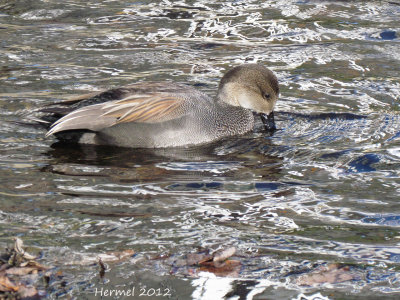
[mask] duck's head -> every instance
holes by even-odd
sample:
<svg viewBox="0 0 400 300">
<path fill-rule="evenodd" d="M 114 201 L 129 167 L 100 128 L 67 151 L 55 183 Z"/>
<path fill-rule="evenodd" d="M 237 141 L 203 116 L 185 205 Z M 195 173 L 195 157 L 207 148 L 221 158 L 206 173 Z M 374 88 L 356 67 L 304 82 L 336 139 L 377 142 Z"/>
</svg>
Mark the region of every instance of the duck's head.
<svg viewBox="0 0 400 300">
<path fill-rule="evenodd" d="M 279 94 L 279 87 L 277 78 L 272 71 L 265 67 L 257 64 L 245 64 L 232 69 L 225 74 L 221 80 L 218 91 L 218 99 L 230 105 L 242 107 L 253 111 L 260 114 L 262 120 L 267 130 L 272 131 L 276 129 L 273 116 L 273 110 Z"/>
</svg>

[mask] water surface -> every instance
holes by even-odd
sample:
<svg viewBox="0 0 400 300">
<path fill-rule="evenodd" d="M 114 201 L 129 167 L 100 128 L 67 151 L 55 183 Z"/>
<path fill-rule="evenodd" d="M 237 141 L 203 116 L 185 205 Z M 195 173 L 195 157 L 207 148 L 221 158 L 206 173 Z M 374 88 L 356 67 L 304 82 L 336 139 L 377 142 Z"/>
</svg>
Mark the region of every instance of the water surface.
<svg viewBox="0 0 400 300">
<path fill-rule="evenodd" d="M 2 247 L 9 245 L 12 237 L 19 236 L 40 255 L 43 262 L 62 272 L 52 278 L 46 292 L 51 299 L 68 294 L 78 299 L 95 297 L 96 288 L 170 288 L 172 299 L 275 299 L 300 299 L 302 294 L 311 299 L 321 296 L 327 299 L 356 299 L 397 298 L 400 291 L 400 207 L 398 203 L 400 188 L 400 76 L 399 34 L 400 2 L 392 1 L 222 1 L 215 3 L 209 0 L 169 2 L 51 1 L 0 1 L 1 64 L 0 107 L 0 230 Z M 258 62 L 270 67 L 277 75 L 281 84 L 281 96 L 276 109 L 277 131 L 272 137 L 265 135 L 259 123 L 255 132 L 201 147 L 151 150 L 54 145 L 54 139 L 45 139 L 41 128 L 20 126 L 14 122 L 38 107 L 76 95 L 139 81 L 171 80 L 189 83 L 214 96 L 220 78 L 229 68 L 246 62 Z M 241 262 L 240 270 L 227 278 L 177 264 L 186 254 L 206 249 L 215 250 L 229 246 L 237 247 L 235 259 Z M 299 277 L 334 263 L 344 264 L 353 279 L 340 282 L 303 285 Z M 96 257 L 101 254 L 134 250 L 129 258 L 108 263 L 109 271 L 100 279 Z"/>
</svg>

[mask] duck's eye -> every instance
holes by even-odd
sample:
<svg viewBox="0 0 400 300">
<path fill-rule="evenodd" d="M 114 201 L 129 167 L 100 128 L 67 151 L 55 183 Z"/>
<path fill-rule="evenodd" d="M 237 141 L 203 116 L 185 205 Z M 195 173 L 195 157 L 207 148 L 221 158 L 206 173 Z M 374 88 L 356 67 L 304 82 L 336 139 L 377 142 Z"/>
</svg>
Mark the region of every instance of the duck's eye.
<svg viewBox="0 0 400 300">
<path fill-rule="evenodd" d="M 265 99 L 268 100 L 270 99 L 271 95 L 269 93 L 265 93 L 264 96 Z"/>
</svg>

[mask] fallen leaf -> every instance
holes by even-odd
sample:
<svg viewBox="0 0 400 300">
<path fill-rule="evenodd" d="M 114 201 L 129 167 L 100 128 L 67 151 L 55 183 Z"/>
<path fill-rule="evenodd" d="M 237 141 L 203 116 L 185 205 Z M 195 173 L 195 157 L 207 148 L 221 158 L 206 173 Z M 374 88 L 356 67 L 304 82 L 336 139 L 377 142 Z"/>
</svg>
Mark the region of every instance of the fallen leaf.
<svg viewBox="0 0 400 300">
<path fill-rule="evenodd" d="M 213 253 L 213 261 L 216 262 L 220 262 L 225 260 L 230 257 L 234 255 L 236 251 L 236 249 L 235 247 L 231 247 L 229 248 L 220 250 Z"/>
<path fill-rule="evenodd" d="M 32 286 L 20 286 L 18 293 L 20 297 L 21 300 L 25 300 L 24 299 L 28 300 L 33 300 L 40 299 L 40 297 L 36 288 Z"/>
<path fill-rule="evenodd" d="M 40 271 L 42 271 L 50 269 L 50 267 L 45 266 L 35 261 L 31 260 L 20 264 L 21 267 L 31 267 L 36 269 Z"/>
<path fill-rule="evenodd" d="M 0 276 L 6 274 L 2 271 L 4 271 L 8 268 L 12 266 L 7 263 L 5 263 L 1 265 L 0 268 Z"/>
<path fill-rule="evenodd" d="M 8 275 L 14 275 L 21 276 L 29 274 L 33 272 L 33 271 L 37 271 L 37 269 L 32 267 L 13 267 L 8 269 L 4 272 Z"/>
<path fill-rule="evenodd" d="M 11 282 L 8 278 L 9 277 L 4 276 L 0 276 L 0 291 L 6 292 L 15 291 L 13 292 L 18 291 L 18 286 Z"/>
<path fill-rule="evenodd" d="M 238 277 L 241 266 L 241 262 L 236 260 L 226 260 L 226 261 L 222 263 L 215 267 L 215 263 L 213 261 L 201 263 L 200 271 L 204 271 L 208 272 L 213 273 L 218 276 L 228 277 Z"/>
<path fill-rule="evenodd" d="M 33 260 L 37 257 L 26 252 L 23 248 L 23 241 L 17 237 L 15 238 L 14 239 L 14 251 L 18 254 L 22 256 L 24 258 L 28 260 Z"/>
<path fill-rule="evenodd" d="M 196 253 L 189 253 L 186 255 L 186 259 L 179 259 L 175 261 L 174 266 L 176 267 L 193 266 L 195 265 L 200 266 L 200 270 L 208 271 L 217 274 L 222 274 L 219 276 L 230 276 L 229 274 L 237 273 L 240 268 L 240 262 L 232 260 L 227 261 L 228 258 L 235 254 L 237 248 L 233 247 L 227 248 L 216 251 L 211 255 L 209 249 L 204 249 L 200 252 Z M 238 270 L 234 269 L 238 264 L 239 266 Z"/>
<path fill-rule="evenodd" d="M 193 265 L 200 264 L 203 262 L 208 261 L 212 259 L 212 255 L 211 255 L 207 253 L 189 253 L 188 255 L 187 253 L 186 263 L 188 266 Z"/>
<path fill-rule="evenodd" d="M 298 285 L 309 285 L 309 286 L 318 284 L 329 283 L 338 283 L 354 279 L 354 275 L 349 272 L 350 268 L 347 266 L 341 266 L 337 264 L 331 264 L 321 268 L 315 272 L 314 272 L 300 276 L 297 280 Z"/>
<path fill-rule="evenodd" d="M 133 250 L 129 249 L 127 250 L 119 251 L 106 253 L 104 254 L 100 254 L 98 255 L 98 259 L 101 259 L 102 262 L 114 262 L 123 260 L 128 258 L 132 256 L 136 252 Z"/>
</svg>

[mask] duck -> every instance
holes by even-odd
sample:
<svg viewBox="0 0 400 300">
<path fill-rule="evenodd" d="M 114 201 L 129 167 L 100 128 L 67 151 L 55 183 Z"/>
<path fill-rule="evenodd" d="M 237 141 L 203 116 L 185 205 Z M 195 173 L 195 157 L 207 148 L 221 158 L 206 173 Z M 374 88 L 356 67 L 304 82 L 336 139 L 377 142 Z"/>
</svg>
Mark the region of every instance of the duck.
<svg viewBox="0 0 400 300">
<path fill-rule="evenodd" d="M 40 122 L 48 129 L 46 137 L 54 136 L 61 142 L 101 145 L 135 148 L 155 148 L 186 147 L 214 142 L 226 137 L 241 135 L 254 130 L 255 118 L 260 117 L 267 132 L 272 133 L 276 130 L 274 118 L 274 108 L 279 96 L 279 85 L 276 75 L 268 68 L 259 64 L 242 64 L 227 71 L 220 81 L 216 97 L 211 97 L 190 85 L 170 82 L 139 82 L 116 88 L 78 96 L 73 98 L 49 105 L 40 109 L 41 115 Z"/>
</svg>

